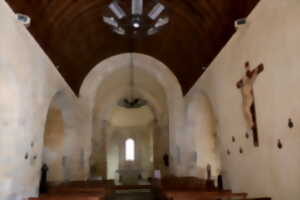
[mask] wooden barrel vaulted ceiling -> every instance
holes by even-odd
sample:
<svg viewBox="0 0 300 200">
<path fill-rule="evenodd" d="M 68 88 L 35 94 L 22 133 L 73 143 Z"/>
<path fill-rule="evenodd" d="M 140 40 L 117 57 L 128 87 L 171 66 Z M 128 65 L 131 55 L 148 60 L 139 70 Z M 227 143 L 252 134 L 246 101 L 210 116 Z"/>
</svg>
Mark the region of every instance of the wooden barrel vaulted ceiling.
<svg viewBox="0 0 300 200">
<path fill-rule="evenodd" d="M 104 7 L 111 1 L 108 0 L 7 0 L 14 11 L 25 14 L 31 17 L 32 23 L 29 30 L 54 63 L 59 66 L 59 70 L 63 76 L 77 94 L 85 76 L 100 61 L 111 56 L 129 51 L 130 47 L 128 38 L 112 33 L 107 25 L 103 23 L 101 18 Z M 214 58 L 230 38 L 235 31 L 234 26 L 234 21 L 239 18 L 246 17 L 256 5 L 259 0 L 161 0 L 169 9 L 170 15 L 170 24 L 162 31 L 156 35 L 134 41 L 134 51 L 150 55 L 160 60 L 164 63 L 172 70 L 179 80 L 185 93 L 189 90 Z"/>
</svg>

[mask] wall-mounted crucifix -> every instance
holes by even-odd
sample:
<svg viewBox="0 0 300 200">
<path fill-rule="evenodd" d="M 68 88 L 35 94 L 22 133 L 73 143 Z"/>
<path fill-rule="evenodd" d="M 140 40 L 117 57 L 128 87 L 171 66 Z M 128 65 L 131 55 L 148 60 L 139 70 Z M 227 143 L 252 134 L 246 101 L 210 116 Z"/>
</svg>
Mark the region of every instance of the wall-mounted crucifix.
<svg viewBox="0 0 300 200">
<path fill-rule="evenodd" d="M 240 89 L 242 95 L 243 101 L 242 107 L 248 130 L 248 131 L 252 133 L 253 137 L 254 146 L 259 146 L 259 142 L 257 130 L 256 115 L 255 104 L 253 88 L 254 83 L 257 77 L 264 69 L 263 63 L 259 65 L 259 66 L 252 70 L 250 68 L 249 62 L 246 62 L 245 65 L 246 72 L 244 76 L 237 82 L 237 88 Z"/>
</svg>

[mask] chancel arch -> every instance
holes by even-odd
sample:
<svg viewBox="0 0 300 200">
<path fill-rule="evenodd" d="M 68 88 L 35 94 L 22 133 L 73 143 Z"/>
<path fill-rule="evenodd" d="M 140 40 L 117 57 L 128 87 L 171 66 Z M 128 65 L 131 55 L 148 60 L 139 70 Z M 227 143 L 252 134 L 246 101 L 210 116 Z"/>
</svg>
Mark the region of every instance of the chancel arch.
<svg viewBox="0 0 300 200">
<path fill-rule="evenodd" d="M 151 77 L 145 78 L 147 74 L 140 70 L 136 70 L 136 74 L 143 78 L 143 83 L 137 84 L 134 88 L 134 94 L 143 99 L 147 100 L 147 105 L 137 109 L 129 109 L 119 106 L 118 102 L 127 95 L 130 90 L 127 85 L 126 81 L 116 84 L 112 80 L 126 80 L 126 73 L 129 69 L 120 70 L 111 75 L 98 89 L 96 105 L 93 115 L 92 153 L 90 161 L 92 178 L 99 177 L 119 180 L 115 175 L 118 168 L 128 168 L 127 164 L 133 167 L 141 167 L 145 170 L 141 177 L 145 179 L 150 177 L 154 168 L 162 170 L 162 174 L 166 174 L 168 168 L 163 165 L 162 158 L 165 153 L 169 154 L 168 110 L 165 101 L 165 95 L 161 86 Z M 136 148 L 140 155 L 137 155 L 137 159 L 135 163 L 125 162 L 125 141 L 128 137 L 133 137 L 136 141 Z M 115 89 L 110 88 L 115 84 L 119 87 Z M 123 75 L 123 79 L 115 79 L 118 77 Z M 156 98 L 152 93 L 160 94 Z M 147 147 L 146 151 L 138 149 Z M 146 87 L 146 85 L 151 85 L 151 88 Z M 140 81 L 137 77 L 137 83 Z M 109 92 L 110 89 L 114 92 Z"/>
<path fill-rule="evenodd" d="M 182 134 L 183 122 L 184 115 L 182 115 L 184 107 L 182 92 L 178 81 L 168 68 L 156 59 L 146 55 L 134 53 L 135 54 L 122 54 L 107 59 L 97 65 L 89 74 L 86 78 L 80 90 L 80 97 L 81 103 L 89 110 L 90 128 L 91 139 L 92 139 L 96 129 L 104 131 L 103 127 L 108 126 L 109 116 L 113 107 L 117 105 L 118 101 L 129 92 L 127 77 L 129 73 L 130 59 L 133 56 L 133 62 L 137 79 L 136 82 L 135 92 L 140 98 L 144 98 L 149 103 L 149 107 L 152 111 L 154 116 L 153 124 L 160 124 L 155 126 L 155 132 L 167 132 L 168 140 L 168 144 L 172 144 L 165 153 L 170 154 L 172 158 L 171 162 L 177 162 L 177 155 L 174 155 L 174 149 L 178 146 L 176 142 L 177 138 Z M 175 174 L 177 169 L 171 163 L 171 169 Z M 91 159 L 93 156 L 93 144 L 91 144 Z M 153 159 L 162 160 L 163 156 Z M 91 175 L 95 169 L 91 167 Z M 161 119 L 166 120 L 163 124 Z M 97 123 L 94 122 L 98 116 Z M 102 142 L 106 139 L 102 137 Z M 102 172 L 104 175 L 105 168 Z M 105 166 L 104 162 L 101 166 Z M 99 104 L 99 99 L 101 99 Z"/>
<path fill-rule="evenodd" d="M 97 102 L 93 115 L 92 155 L 90 160 L 91 170 L 91 175 L 104 177 L 112 179 L 119 165 L 117 159 L 112 159 L 110 155 L 114 152 L 116 158 L 116 147 L 120 150 L 125 148 L 124 144 L 126 137 L 121 137 L 119 133 L 124 133 L 123 135 L 138 137 L 145 142 L 149 149 L 153 149 L 143 158 L 152 158 L 152 167 L 149 167 L 149 160 L 141 164 L 145 164 L 148 172 L 142 177 L 148 177 L 152 174 L 149 172 L 153 169 L 160 169 L 164 175 L 169 171 L 168 167 L 163 165 L 162 158 L 165 153 L 169 154 L 169 141 L 168 114 L 167 107 L 165 103 L 165 96 L 162 89 L 156 85 L 158 90 L 156 90 L 160 96 L 160 98 L 155 98 L 146 88 L 142 88 L 139 84 L 134 90 L 136 95 L 147 100 L 147 105 L 139 109 L 125 109 L 118 105 L 118 101 L 129 92 L 127 87 L 122 87 L 115 89 L 113 93 L 108 94 L 105 92 L 105 87 L 98 91 Z M 120 160 L 124 160 L 124 150 L 120 154 Z M 120 136 L 118 145 L 114 139 Z M 127 134 L 128 130 L 133 133 L 133 135 Z M 135 132 L 142 134 L 140 135 L 134 134 Z M 149 136 L 146 143 L 146 135 Z M 104 84 L 110 84 L 108 81 Z M 111 147 L 115 145 L 115 149 Z"/>
</svg>

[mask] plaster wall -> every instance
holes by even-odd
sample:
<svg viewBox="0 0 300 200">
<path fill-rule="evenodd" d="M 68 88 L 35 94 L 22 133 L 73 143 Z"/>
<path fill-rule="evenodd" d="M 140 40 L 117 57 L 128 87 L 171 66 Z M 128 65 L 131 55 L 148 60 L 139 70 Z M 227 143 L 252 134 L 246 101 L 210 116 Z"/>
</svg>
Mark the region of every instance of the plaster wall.
<svg viewBox="0 0 300 200">
<path fill-rule="evenodd" d="M 250 197 L 263 196 L 270 196 L 275 200 L 280 200 L 284 199 L 295 200 L 299 199 L 300 193 L 299 189 L 300 181 L 299 165 L 300 161 L 299 155 L 300 141 L 299 133 L 300 111 L 300 97 L 297 87 L 299 83 L 300 70 L 299 66 L 300 38 L 299 18 L 300 14 L 300 2 L 295 0 L 274 0 L 272 1 L 261 1 L 248 18 L 248 24 L 240 28 L 229 42 L 190 91 L 188 95 L 192 96 L 201 91 L 209 97 L 216 117 L 217 136 L 222 159 L 222 171 L 226 187 L 238 192 L 248 192 Z M 254 147 L 252 137 L 248 139 L 245 136 L 247 130 L 241 107 L 242 99 L 240 92 L 236 87 L 236 83 L 245 73 L 244 64 L 248 60 L 253 68 L 263 62 L 265 69 L 259 76 L 254 85 L 254 91 L 259 140 L 259 147 Z M 289 117 L 293 120 L 295 125 L 292 129 L 287 126 Z M 282 142 L 282 150 L 277 147 L 278 139 Z M 232 135 L 236 140 L 232 142 Z M 194 111 L 201 115 L 200 111 Z M 243 152 L 239 153 L 242 147 Z"/>
<path fill-rule="evenodd" d="M 70 177 L 75 179 L 84 177 L 83 171 L 80 167 L 80 160 L 76 155 L 77 150 L 83 144 L 79 144 L 77 139 L 80 132 L 84 126 L 78 128 L 79 113 L 84 113 L 80 108 L 76 101 L 76 97 L 59 74 L 49 59 L 34 40 L 24 26 L 17 21 L 15 15 L 8 6 L 5 1 L 0 1 L 0 22 L 1 26 L 0 33 L 0 111 L 1 109 L 0 124 L 1 133 L 0 140 L 0 199 L 7 200 L 19 200 L 28 197 L 37 196 L 42 158 L 44 133 L 47 115 L 49 106 L 54 96 L 59 93 L 61 103 L 65 110 L 63 116 L 69 122 L 64 124 L 66 135 L 73 135 L 72 139 L 65 143 L 65 154 L 70 157 L 68 168 L 70 172 Z M 70 148 L 76 146 L 76 149 Z"/>
</svg>

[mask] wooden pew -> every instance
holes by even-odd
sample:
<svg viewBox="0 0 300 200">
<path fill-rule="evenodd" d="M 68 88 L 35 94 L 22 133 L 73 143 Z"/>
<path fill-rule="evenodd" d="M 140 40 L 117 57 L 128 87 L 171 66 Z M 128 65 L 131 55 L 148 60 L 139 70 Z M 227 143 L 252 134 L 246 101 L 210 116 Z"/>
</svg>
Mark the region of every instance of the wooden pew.
<svg viewBox="0 0 300 200">
<path fill-rule="evenodd" d="M 180 177 L 171 176 L 167 177 L 164 177 L 164 178 L 160 180 L 156 179 L 153 179 L 152 184 L 153 186 L 165 189 L 169 189 L 171 190 L 176 189 L 199 190 L 205 191 L 210 190 L 216 190 L 212 181 L 211 180 L 207 180 L 201 179 L 194 177 Z"/>
<path fill-rule="evenodd" d="M 247 198 L 247 193 L 234 193 L 233 194 L 231 190 L 217 191 L 210 191 L 206 192 L 200 191 L 180 191 L 176 190 L 178 191 L 163 191 L 166 200 L 215 200 L 224 199 L 229 200 L 233 199 L 234 200 L 271 200 L 271 198 L 270 197 L 252 198 Z"/>
<path fill-rule="evenodd" d="M 233 198 L 238 199 L 238 198 L 242 199 L 246 199 L 247 195 L 246 193 L 234 193 L 230 190 L 225 190 L 221 191 L 214 187 L 213 181 L 201 179 L 194 177 L 178 177 L 172 176 L 170 177 L 164 178 L 161 180 L 154 179 L 152 182 L 153 188 L 155 195 L 156 199 L 162 199 L 169 200 L 167 199 L 180 200 L 203 200 L 207 199 L 211 200 L 222 199 L 231 199 Z"/>
<path fill-rule="evenodd" d="M 103 196 L 107 197 L 111 196 L 113 192 L 114 182 L 115 181 L 109 180 L 107 181 L 91 181 L 87 182 L 83 181 L 76 181 L 65 183 L 64 183 L 49 187 L 49 189 L 48 193 L 51 194 L 91 194 L 96 195 L 100 197 L 104 197 Z"/>
<path fill-rule="evenodd" d="M 166 199 L 166 194 L 165 196 L 164 191 L 204 191 L 202 192 L 209 191 L 215 191 L 217 190 L 214 186 L 213 182 L 207 180 L 201 179 L 194 177 L 180 177 L 171 176 L 167 177 L 164 177 L 164 178 L 160 180 L 156 179 L 153 179 L 151 183 L 152 183 L 153 188 L 152 190 L 156 199 L 158 200 L 162 199 Z"/>
<path fill-rule="evenodd" d="M 164 194 L 164 199 L 171 200 L 207 200 L 226 199 L 239 198 L 243 200 L 246 199 L 247 195 L 246 193 L 232 193 L 232 191 L 231 190 L 217 191 L 206 191 L 208 192 L 202 191 L 195 191 L 175 190 L 171 191 L 165 190 L 161 192 Z"/>
<path fill-rule="evenodd" d="M 75 181 L 71 182 L 52 185 L 50 185 L 48 189 L 48 193 L 44 194 L 37 198 L 30 198 L 30 200 L 102 200 L 107 198 L 111 196 L 112 194 L 114 185 L 114 181 L 110 180 L 106 181 L 91 181 L 87 182 L 83 181 Z"/>
<path fill-rule="evenodd" d="M 264 197 L 260 198 L 248 198 L 245 200 L 271 200 L 271 198 L 269 197 Z"/>
<path fill-rule="evenodd" d="M 39 197 L 33 198 L 29 198 L 29 200 L 102 200 L 101 198 L 92 196 L 47 196 L 43 197 Z"/>
</svg>

